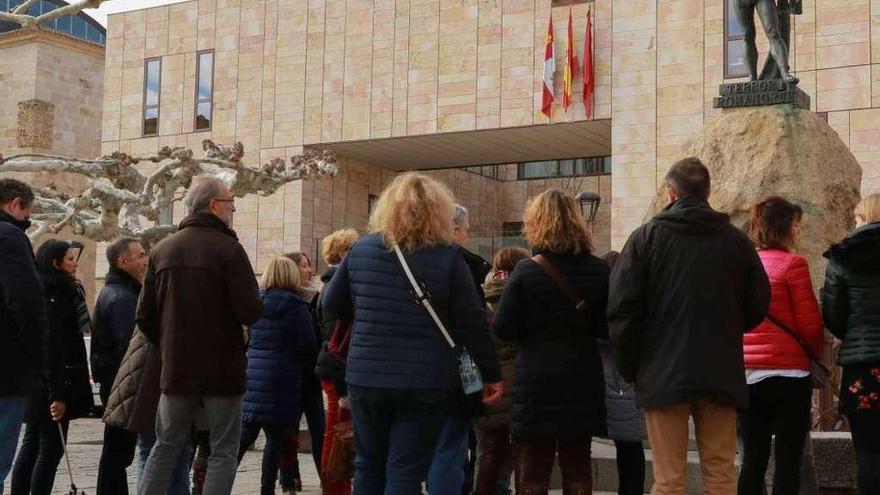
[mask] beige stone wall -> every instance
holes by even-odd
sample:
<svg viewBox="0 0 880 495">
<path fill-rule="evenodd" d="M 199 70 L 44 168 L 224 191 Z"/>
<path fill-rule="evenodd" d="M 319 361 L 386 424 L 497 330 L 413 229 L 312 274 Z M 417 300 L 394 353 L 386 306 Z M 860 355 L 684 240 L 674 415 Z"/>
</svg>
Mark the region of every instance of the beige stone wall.
<svg viewBox="0 0 880 495">
<path fill-rule="evenodd" d="M 14 31 L 0 34 L 0 132 L 0 154 L 7 156 L 22 153 L 40 153 L 81 158 L 96 158 L 100 153 L 101 111 L 104 80 L 104 47 L 50 31 Z M 54 186 L 67 194 L 77 194 L 86 187 L 85 178 L 72 175 L 59 176 L 46 173 L 28 173 L 24 174 L 9 174 L 36 186 Z M 72 235 L 67 229 L 57 236 L 64 239 L 78 239 L 86 245 L 85 252 L 81 255 L 79 273 L 91 304 L 94 297 L 95 246 L 93 242 Z"/>
<path fill-rule="evenodd" d="M 540 111 L 543 55 L 550 3 L 528 0 L 351 0 L 342 3 L 323 0 L 200 0 L 112 15 L 108 21 L 102 144 L 102 152 L 152 153 L 165 144 L 197 146 L 206 137 L 219 142 L 242 141 L 247 151 L 249 164 L 300 152 L 303 146 L 321 143 L 550 123 Z M 282 251 L 301 250 L 314 254 L 317 239 L 340 227 L 366 228 L 368 194 L 378 194 L 393 175 L 379 163 L 365 164 L 341 158 L 340 176 L 332 180 L 291 184 L 272 197 L 238 200 L 235 227 L 259 273 L 269 258 Z M 478 231 L 498 233 L 502 220 L 498 215 L 505 185 L 464 172 L 436 171 L 476 214 Z M 611 0 L 595 0 L 594 12 L 596 80 L 595 119 L 611 117 Z M 215 49 L 213 125 L 211 131 L 192 133 L 196 52 Z M 159 137 L 141 138 L 144 58 L 162 57 Z M 580 74 L 575 78 L 574 107 L 566 114 L 560 106 L 567 7 L 552 10 L 557 36 L 557 99 L 552 122 L 584 120 Z M 575 49 L 582 53 L 587 3 L 573 6 Z"/>
<path fill-rule="evenodd" d="M 639 225 L 667 169 L 687 138 L 719 112 L 710 106 L 719 84 L 723 83 L 724 0 L 697 2 L 686 0 L 614 0 L 612 105 L 614 173 L 612 192 L 614 199 L 611 241 L 613 246 L 620 247 L 634 228 Z M 794 17 L 791 67 L 802 81 L 800 85 L 811 97 L 813 111 L 827 112 L 829 123 L 849 146 L 863 168 L 862 194 L 880 191 L 880 51 L 880 19 L 876 15 L 880 2 L 873 0 L 804 0 L 804 15 Z M 765 46 L 763 33 L 759 33 L 759 40 Z"/>
</svg>

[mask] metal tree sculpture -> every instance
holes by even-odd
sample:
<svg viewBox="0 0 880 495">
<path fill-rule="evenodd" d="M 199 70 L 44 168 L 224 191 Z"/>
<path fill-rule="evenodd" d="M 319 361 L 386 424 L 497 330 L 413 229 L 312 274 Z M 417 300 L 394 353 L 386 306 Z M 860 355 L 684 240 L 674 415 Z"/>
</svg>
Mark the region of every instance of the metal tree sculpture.
<svg viewBox="0 0 880 495">
<path fill-rule="evenodd" d="M 137 236 L 150 246 L 177 228 L 169 225 L 143 227 L 142 220 L 156 223 L 162 210 L 182 198 L 180 191 L 188 189 L 194 179 L 203 176 L 217 177 L 224 181 L 237 198 L 252 194 L 269 196 L 289 182 L 334 176 L 338 168 L 332 151 L 307 149 L 303 154 L 291 157 L 289 162 L 277 157 L 258 168 L 245 165 L 242 161 L 244 149 L 241 143 L 230 146 L 217 145 L 211 139 L 202 142 L 204 156 L 197 158 L 191 149 L 183 147 L 164 147 L 154 156 L 134 157 L 118 152 L 91 161 L 37 154 L 21 154 L 5 158 L 0 154 L 0 172 L 43 172 L 79 174 L 89 178 L 89 187 L 77 196 L 69 196 L 50 188 L 37 188 L 34 212 L 32 216 L 33 227 L 29 235 L 34 242 L 42 235 L 55 234 L 68 225 L 77 234 L 98 241 L 109 241 L 120 235 Z M 156 169 L 151 175 L 144 175 L 134 166 L 139 163 L 156 163 Z"/>
</svg>

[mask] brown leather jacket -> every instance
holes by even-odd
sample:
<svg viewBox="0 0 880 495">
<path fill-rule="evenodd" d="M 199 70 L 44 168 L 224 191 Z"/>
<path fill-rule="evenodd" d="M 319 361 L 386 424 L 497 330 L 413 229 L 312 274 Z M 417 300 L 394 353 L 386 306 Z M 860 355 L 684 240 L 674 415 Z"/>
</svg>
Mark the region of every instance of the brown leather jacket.
<svg viewBox="0 0 880 495">
<path fill-rule="evenodd" d="M 159 346 L 162 364 L 160 387 L 163 393 L 185 395 L 230 396 L 244 394 L 246 361 L 242 327 L 258 320 L 262 310 L 256 279 L 248 257 L 233 231 L 216 216 L 206 213 L 195 213 L 183 220 L 177 233 L 158 243 L 151 252 L 137 313 L 137 324 L 149 340 Z"/>
</svg>

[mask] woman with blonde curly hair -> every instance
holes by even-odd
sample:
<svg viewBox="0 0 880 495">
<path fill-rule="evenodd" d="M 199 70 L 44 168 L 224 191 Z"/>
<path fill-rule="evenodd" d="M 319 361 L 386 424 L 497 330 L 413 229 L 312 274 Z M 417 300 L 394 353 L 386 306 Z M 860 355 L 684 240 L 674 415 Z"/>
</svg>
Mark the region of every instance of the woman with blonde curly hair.
<svg viewBox="0 0 880 495">
<path fill-rule="evenodd" d="M 480 368 L 484 383 L 484 401 L 490 403 L 500 398 L 502 386 L 497 357 L 477 290 L 459 247 L 453 245 L 453 195 L 446 186 L 424 175 L 409 173 L 400 175 L 383 191 L 370 218 L 370 233 L 357 242 L 342 261 L 324 293 L 323 310 L 353 321 L 346 370 L 346 382 L 356 438 L 355 494 L 419 494 L 421 482 L 426 479 L 441 428 L 449 414 L 456 393 L 461 387 L 456 357 L 425 308 L 413 298 L 410 284 L 393 249 L 395 245 L 400 247 L 415 276 L 430 295 L 431 304 L 441 316 L 457 344 L 465 346 Z"/>
<path fill-rule="evenodd" d="M 516 265 L 503 293 L 494 322 L 495 333 L 502 340 L 516 342 L 518 347 L 513 385 L 511 435 L 517 447 L 517 493 L 544 494 L 548 492 L 553 461 L 558 455 L 565 494 L 588 494 L 592 491 L 590 438 L 604 430 L 604 386 L 603 371 L 596 338 L 607 338 L 606 308 L 608 295 L 609 269 L 605 262 L 591 254 L 592 245 L 585 221 L 574 199 L 558 189 L 550 189 L 529 201 L 524 216 L 524 233 L 527 242 L 537 255 Z"/>
</svg>

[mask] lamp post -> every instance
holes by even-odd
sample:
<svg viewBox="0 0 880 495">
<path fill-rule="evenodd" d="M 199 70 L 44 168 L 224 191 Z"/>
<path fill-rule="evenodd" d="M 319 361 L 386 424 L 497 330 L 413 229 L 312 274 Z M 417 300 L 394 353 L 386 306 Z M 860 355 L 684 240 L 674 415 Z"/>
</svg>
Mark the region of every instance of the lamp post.
<svg viewBox="0 0 880 495">
<path fill-rule="evenodd" d="M 579 203 L 583 214 L 585 218 L 591 226 L 594 221 L 596 216 L 601 202 L 601 197 L 598 193 L 592 192 L 581 192 L 575 198 Z"/>
</svg>

